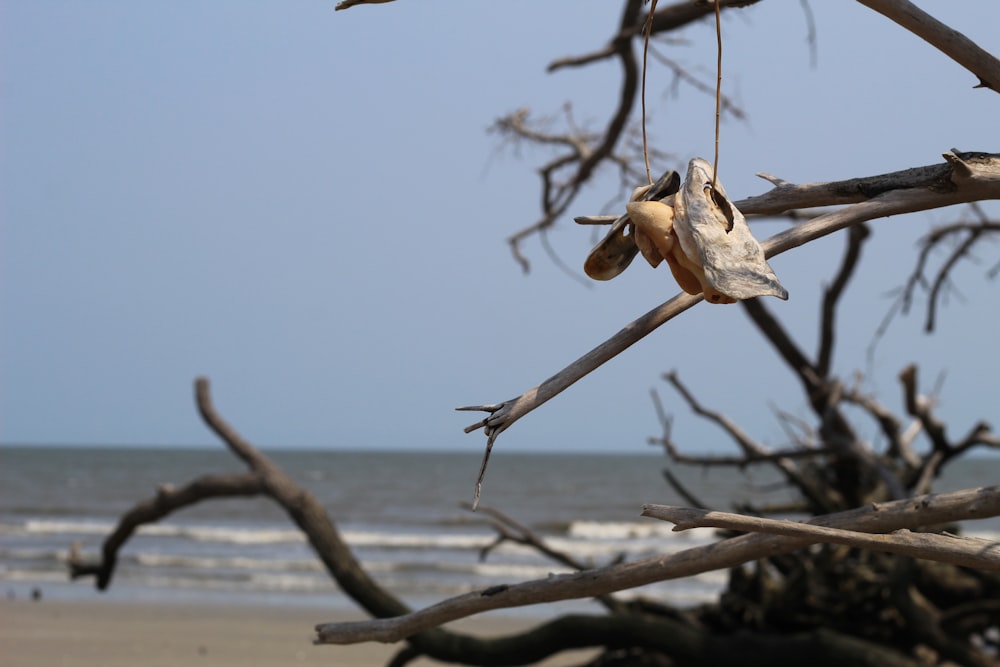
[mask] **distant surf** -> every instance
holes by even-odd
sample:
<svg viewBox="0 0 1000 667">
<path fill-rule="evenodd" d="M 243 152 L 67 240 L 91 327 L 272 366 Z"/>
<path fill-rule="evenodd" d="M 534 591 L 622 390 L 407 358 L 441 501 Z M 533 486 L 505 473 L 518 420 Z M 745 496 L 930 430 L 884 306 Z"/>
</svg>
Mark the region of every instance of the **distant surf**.
<svg viewBox="0 0 1000 667">
<path fill-rule="evenodd" d="M 358 452 L 275 452 L 280 464 L 326 505 L 352 550 L 373 577 L 412 604 L 426 604 L 467 591 L 565 573 L 571 570 L 522 545 L 506 542 L 480 556 L 497 539 L 488 516 L 460 508 L 467 501 L 476 460 L 467 454 Z M 89 582 L 68 583 L 66 564 L 72 544 L 95 559 L 104 537 L 113 530 L 120 515 L 163 482 L 182 483 L 227 462 L 218 452 L 196 451 L 2 448 L 0 472 L 0 581 L 7 595 L 26 596 L 36 588 L 58 597 L 75 598 L 96 595 Z M 231 600 L 291 606 L 350 607 L 352 603 L 339 592 L 304 538 L 270 502 L 254 499 L 208 502 L 141 529 L 122 553 L 109 595 L 126 599 L 155 599 L 180 596 L 190 600 Z M 536 531 L 551 546 L 593 566 L 671 553 L 717 540 L 715 531 L 706 528 L 674 533 L 671 525 L 637 517 L 643 502 L 683 504 L 662 481 L 659 468 L 666 463 L 653 456 L 572 456 L 509 455 L 496 461 L 486 501 Z M 773 477 L 758 473 L 748 481 L 734 471 L 696 472 L 688 481 L 695 493 L 727 510 L 727 494 L 763 502 L 785 498 L 772 488 Z M 711 601 L 726 586 L 727 573 L 717 572 L 646 587 L 637 592 L 681 607 Z M 970 466 L 966 475 L 948 482 L 954 488 L 1000 471 L 1000 460 L 983 465 Z M 1000 541 L 1000 521 L 971 524 L 968 533 Z"/>
</svg>

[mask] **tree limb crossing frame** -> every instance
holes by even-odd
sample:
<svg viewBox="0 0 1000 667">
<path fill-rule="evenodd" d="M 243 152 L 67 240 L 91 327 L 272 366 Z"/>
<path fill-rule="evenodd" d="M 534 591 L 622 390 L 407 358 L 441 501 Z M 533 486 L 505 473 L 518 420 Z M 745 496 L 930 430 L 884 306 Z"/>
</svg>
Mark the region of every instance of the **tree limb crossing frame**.
<svg viewBox="0 0 1000 667">
<path fill-rule="evenodd" d="M 826 183 L 790 184 L 766 173 L 758 175 L 775 184 L 773 190 L 734 203 L 745 215 L 773 215 L 794 209 L 842 205 L 846 206 L 801 223 L 762 242 L 765 256 L 769 258 L 851 226 L 875 219 L 983 200 L 1000 199 L 1000 154 L 951 150 L 942 154 L 946 162 L 868 177 Z M 459 407 L 458 410 L 488 412 L 489 416 L 465 428 L 466 434 L 482 428 L 488 439 L 477 483 L 473 505 L 477 505 L 490 454 L 497 437 L 514 423 L 667 322 L 697 304 L 703 297 L 681 293 L 643 315 L 557 373 L 519 396 L 499 403 Z"/>
</svg>

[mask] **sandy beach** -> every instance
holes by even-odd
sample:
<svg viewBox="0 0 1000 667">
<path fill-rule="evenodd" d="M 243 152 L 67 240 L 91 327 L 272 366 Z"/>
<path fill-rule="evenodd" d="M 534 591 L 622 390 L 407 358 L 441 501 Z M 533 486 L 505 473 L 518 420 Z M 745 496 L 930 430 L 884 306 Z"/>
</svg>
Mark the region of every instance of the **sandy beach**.
<svg viewBox="0 0 1000 667">
<path fill-rule="evenodd" d="M 403 645 L 366 644 L 347 646 L 313 646 L 312 629 L 317 622 L 364 619 L 362 614 L 351 615 L 314 610 L 267 608 L 245 608 L 207 604 L 141 603 L 100 600 L 76 601 L 5 599 L 0 602 L 0 666 L 5 667 L 186 667 L 201 665 L 216 667 L 279 667 L 297 665 L 336 665 L 340 667 L 371 667 L 384 665 Z M 481 635 L 500 635 L 533 625 L 531 620 L 487 615 L 455 624 L 454 628 Z M 543 664 L 551 666 L 577 664 L 594 651 L 559 654 Z M 422 659 L 412 664 L 424 666 L 441 664 Z"/>
</svg>

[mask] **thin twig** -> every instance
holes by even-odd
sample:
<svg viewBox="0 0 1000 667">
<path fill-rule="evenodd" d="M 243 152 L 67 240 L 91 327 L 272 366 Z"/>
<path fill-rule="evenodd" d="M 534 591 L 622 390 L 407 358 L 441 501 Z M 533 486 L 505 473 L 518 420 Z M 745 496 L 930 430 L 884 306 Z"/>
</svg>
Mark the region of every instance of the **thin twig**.
<svg viewBox="0 0 1000 667">
<path fill-rule="evenodd" d="M 664 379 L 670 383 L 686 401 L 693 412 L 717 424 L 740 446 L 744 453 L 744 460 L 754 459 L 770 461 L 785 477 L 789 483 L 794 484 L 807 499 L 817 508 L 827 511 L 832 509 L 832 501 L 841 500 L 829 489 L 825 489 L 819 485 L 815 479 L 803 473 L 795 463 L 787 456 L 771 456 L 772 452 L 753 439 L 726 416 L 701 405 L 693 395 L 681 382 L 676 373 L 664 374 Z M 807 454 L 814 457 L 817 451 L 811 450 Z"/>
<path fill-rule="evenodd" d="M 806 40 L 809 47 L 810 55 L 810 67 L 815 68 L 818 62 L 817 35 L 815 20 L 811 7 L 808 0 L 800 0 L 800 6 L 801 6 L 805 17 L 807 30 L 807 36 Z"/>
<path fill-rule="evenodd" d="M 593 567 L 593 563 L 586 563 L 576 558 L 571 554 L 554 548 L 533 530 L 498 509 L 487 507 L 474 508 L 471 503 L 461 503 L 462 507 L 488 515 L 494 519 L 493 526 L 499 536 L 491 543 L 480 550 L 480 560 L 485 560 L 489 553 L 505 541 L 509 541 L 529 547 L 548 557 L 553 561 L 577 571 L 582 571 Z M 611 612 L 622 609 L 622 603 L 609 594 L 595 598 Z"/>
<path fill-rule="evenodd" d="M 669 468 L 663 468 L 662 473 L 665 479 L 684 500 L 694 507 L 706 508 L 709 506 L 701 500 L 689 489 L 679 479 Z"/>
</svg>

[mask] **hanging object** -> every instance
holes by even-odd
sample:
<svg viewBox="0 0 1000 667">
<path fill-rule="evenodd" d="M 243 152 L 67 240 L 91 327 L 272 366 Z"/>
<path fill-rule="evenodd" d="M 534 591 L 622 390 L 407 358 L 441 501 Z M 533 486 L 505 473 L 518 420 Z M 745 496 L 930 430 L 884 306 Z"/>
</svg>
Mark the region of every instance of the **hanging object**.
<svg viewBox="0 0 1000 667">
<path fill-rule="evenodd" d="M 595 246 L 584 263 L 584 271 L 590 277 L 596 280 L 609 280 L 620 274 L 629 266 L 639 250 L 636 244 L 634 226 L 628 214 L 616 218 L 603 240 Z M 672 197 L 678 190 L 681 182 L 679 174 L 674 171 L 668 171 L 654 184 L 639 188 L 634 191 L 630 201 L 656 201 Z"/>
<path fill-rule="evenodd" d="M 709 303 L 729 303 L 759 296 L 774 296 L 787 300 L 788 294 L 766 261 L 761 247 L 752 235 L 743 215 L 728 198 L 720 182 L 713 183 L 713 168 L 705 159 L 691 159 L 685 180 L 678 188 L 676 172 L 669 172 L 654 185 L 637 189 L 626 207 L 628 214 L 616 220 L 608 234 L 590 253 L 584 267 L 586 273 L 594 279 L 607 280 L 619 275 L 639 252 L 654 269 L 665 259 L 678 285 L 688 294 L 702 294 Z"/>
</svg>

